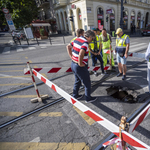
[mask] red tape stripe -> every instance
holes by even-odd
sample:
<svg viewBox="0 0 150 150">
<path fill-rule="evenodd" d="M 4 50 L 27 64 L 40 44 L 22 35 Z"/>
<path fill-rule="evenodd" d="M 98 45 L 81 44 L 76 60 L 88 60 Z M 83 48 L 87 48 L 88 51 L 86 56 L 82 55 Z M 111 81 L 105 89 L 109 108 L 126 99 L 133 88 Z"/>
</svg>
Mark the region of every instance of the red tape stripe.
<svg viewBox="0 0 150 150">
<path fill-rule="evenodd" d="M 47 73 L 56 73 L 62 68 L 53 68 Z"/>
<path fill-rule="evenodd" d="M 37 73 L 33 70 L 34 75 L 37 76 Z"/>
<path fill-rule="evenodd" d="M 52 83 L 52 87 L 51 88 L 56 92 L 57 92 L 55 87 Z"/>
<path fill-rule="evenodd" d="M 65 72 L 72 72 L 72 69 L 70 68 Z"/>
<path fill-rule="evenodd" d="M 139 118 L 133 130 L 132 129 L 132 133 L 136 128 L 144 119 L 150 107 L 139 117 Z"/>
<path fill-rule="evenodd" d="M 138 142 L 131 138 L 127 135 L 123 133 L 122 134 L 122 140 L 125 141 L 130 145 L 134 147 L 137 147 L 147 149 L 147 148 L 142 145 Z M 118 133 L 114 132 L 112 133 L 116 135 L 119 137 L 119 133 L 117 132 Z"/>
<path fill-rule="evenodd" d="M 86 114 L 94 120 L 97 121 L 103 121 L 103 119 L 98 116 L 89 110 L 84 112 Z"/>
<path fill-rule="evenodd" d="M 46 83 L 46 79 L 42 77 L 41 76 L 41 81 L 44 81 L 42 82 Z"/>
<path fill-rule="evenodd" d="M 75 100 L 71 98 L 72 104 L 75 104 L 77 102 Z"/>
</svg>

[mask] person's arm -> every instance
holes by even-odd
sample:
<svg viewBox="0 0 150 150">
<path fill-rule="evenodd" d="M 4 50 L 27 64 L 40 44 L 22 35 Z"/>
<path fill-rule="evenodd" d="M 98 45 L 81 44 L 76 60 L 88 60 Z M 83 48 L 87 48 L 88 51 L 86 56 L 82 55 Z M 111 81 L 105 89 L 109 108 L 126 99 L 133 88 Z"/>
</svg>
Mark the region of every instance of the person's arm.
<svg viewBox="0 0 150 150">
<path fill-rule="evenodd" d="M 129 57 L 128 56 L 129 46 L 130 44 L 129 43 L 127 44 L 126 45 L 125 58 Z"/>
<path fill-rule="evenodd" d="M 127 37 L 126 41 L 126 45 L 125 58 L 129 57 L 128 56 L 128 54 L 130 43 L 129 37 Z"/>
<path fill-rule="evenodd" d="M 101 36 L 100 39 L 100 43 L 98 55 L 100 55 L 100 53 L 102 49 Z"/>
<path fill-rule="evenodd" d="M 92 51 L 90 46 L 89 44 L 88 50 L 94 55 L 96 55 L 96 53 Z"/>
<path fill-rule="evenodd" d="M 69 57 L 72 59 L 72 46 L 69 44 L 66 46 Z"/>
<path fill-rule="evenodd" d="M 112 41 L 111 36 L 109 33 L 109 38 L 111 43 L 110 44 L 110 51 L 112 47 L 111 45 Z"/>
<path fill-rule="evenodd" d="M 86 65 L 83 63 L 83 59 L 85 54 L 85 50 L 83 49 L 81 49 L 79 53 L 78 64 L 80 67 L 84 67 Z"/>
</svg>

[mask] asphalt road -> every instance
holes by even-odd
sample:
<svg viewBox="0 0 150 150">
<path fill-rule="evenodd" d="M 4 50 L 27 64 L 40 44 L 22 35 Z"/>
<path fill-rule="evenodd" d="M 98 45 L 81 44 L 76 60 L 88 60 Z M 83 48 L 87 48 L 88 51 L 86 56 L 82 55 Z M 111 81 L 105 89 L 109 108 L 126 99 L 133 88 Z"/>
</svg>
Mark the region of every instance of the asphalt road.
<svg viewBox="0 0 150 150">
<path fill-rule="evenodd" d="M 46 109 L 27 118 L 10 125 L 2 129 L 1 128 L 0 143 L 0 149 L 5 150 L 14 150 L 18 149 L 23 150 L 29 149 L 50 150 L 57 149 L 61 150 L 64 149 L 69 150 L 74 149 L 79 150 L 83 149 L 85 150 L 92 149 L 92 147 L 100 141 L 103 141 L 110 133 L 108 130 L 98 124 L 80 111 L 64 100 L 64 101 Z M 66 50 L 66 44 L 63 44 L 63 37 L 52 37 L 53 46 L 50 46 L 49 41 L 46 40 L 45 45 L 41 45 L 44 43 L 42 40 L 40 45 L 34 44 L 27 46 L 25 43 L 20 46 L 6 44 L 12 39 L 4 39 L 2 35 L 0 38 L 4 41 L 0 46 L 0 94 L 2 94 L 16 90 L 32 84 L 31 76 L 27 75 L 24 75 L 23 70 L 26 66 L 26 62 L 29 61 L 32 67 L 36 68 L 51 67 L 70 67 L 71 61 Z M 85 104 L 84 99 L 80 101 L 118 126 L 121 116 L 125 115 L 129 117 L 147 100 L 144 100 L 138 103 L 125 103 L 107 95 L 106 89 L 111 86 L 111 85 L 122 81 L 121 78 L 114 77 L 92 88 L 92 95 L 97 96 L 98 100 L 95 103 Z M 36 93 L 34 87 L 1 97 L 0 98 L 0 120 L 1 124 L 23 114 L 57 99 L 61 97 L 46 85 L 42 83 L 38 88 L 41 95 L 48 94 L 50 97 L 41 103 L 31 103 L 29 99 L 36 98 Z M 131 83 L 134 87 L 138 87 L 139 95 L 148 91 L 147 87 L 146 72 L 147 64 L 145 62 L 140 65 L 128 71 L 126 83 Z M 133 134 L 136 137 L 150 146 L 150 117 L 147 118 L 137 129 Z M 130 52 L 139 52 L 143 53 L 146 51 L 149 41 L 149 37 L 132 37 L 131 40 Z M 63 77 L 53 81 L 58 86 L 68 93 L 72 92 L 74 81 L 74 77 L 72 73 Z M 129 67 L 144 60 L 142 59 L 129 57 L 127 66 Z M 67 74 L 62 72 L 55 74 L 46 74 L 43 71 L 43 75 L 49 79 L 52 79 Z M 104 77 L 100 75 L 100 70 L 98 78 L 91 74 L 91 81 L 95 81 L 102 80 Z M 72 38 L 72 36 L 65 37 L 65 42 L 68 43 Z M 35 77 L 36 83 L 42 82 Z M 115 45 L 115 40 L 113 37 L 113 48 Z M 89 62 L 89 67 L 91 64 L 91 59 Z"/>
</svg>

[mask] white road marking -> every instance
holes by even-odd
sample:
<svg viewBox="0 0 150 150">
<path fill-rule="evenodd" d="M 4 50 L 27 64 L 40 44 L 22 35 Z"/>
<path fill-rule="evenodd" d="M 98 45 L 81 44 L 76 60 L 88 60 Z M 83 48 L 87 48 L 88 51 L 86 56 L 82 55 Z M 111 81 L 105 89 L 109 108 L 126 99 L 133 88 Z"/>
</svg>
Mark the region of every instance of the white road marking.
<svg viewBox="0 0 150 150">
<path fill-rule="evenodd" d="M 23 48 L 21 47 L 17 47 L 17 52 L 19 52 L 23 51 Z"/>
<path fill-rule="evenodd" d="M 36 143 L 40 142 L 40 137 L 38 137 L 36 138 L 29 142 L 38 142 Z"/>
<path fill-rule="evenodd" d="M 37 49 L 35 47 L 29 47 L 29 50 Z"/>
<path fill-rule="evenodd" d="M 3 50 L 2 54 L 6 54 L 10 53 L 10 47 L 5 47 Z"/>
</svg>

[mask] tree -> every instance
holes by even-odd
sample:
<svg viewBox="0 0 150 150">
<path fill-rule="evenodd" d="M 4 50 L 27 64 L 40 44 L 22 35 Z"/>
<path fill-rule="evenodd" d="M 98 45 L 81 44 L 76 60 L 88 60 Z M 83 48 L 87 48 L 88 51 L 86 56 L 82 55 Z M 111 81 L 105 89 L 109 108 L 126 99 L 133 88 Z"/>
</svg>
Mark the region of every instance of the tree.
<svg viewBox="0 0 150 150">
<path fill-rule="evenodd" d="M 0 3 L 1 9 L 3 8 L 5 8 L 9 9 L 9 13 L 12 15 L 12 19 L 14 23 L 16 28 L 25 26 L 26 25 L 31 23 L 33 19 L 37 19 L 38 11 L 38 9 L 36 5 L 35 0 L 1 0 Z M 5 22 L 5 18 L 3 13 L 2 10 L 0 11 L 0 15 L 1 21 Z"/>
</svg>

